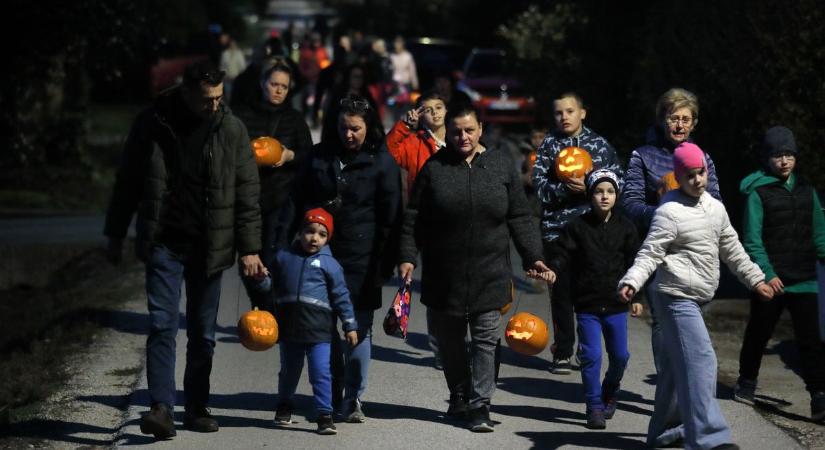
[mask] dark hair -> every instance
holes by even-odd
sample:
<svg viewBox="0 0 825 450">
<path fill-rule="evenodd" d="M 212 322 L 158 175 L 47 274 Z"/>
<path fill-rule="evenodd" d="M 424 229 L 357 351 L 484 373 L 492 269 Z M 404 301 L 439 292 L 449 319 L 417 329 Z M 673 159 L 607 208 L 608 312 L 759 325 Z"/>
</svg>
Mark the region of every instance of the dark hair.
<svg viewBox="0 0 825 450">
<path fill-rule="evenodd" d="M 469 115 L 473 115 L 479 123 L 481 123 L 480 116 L 476 108 L 470 104 L 464 103 L 460 103 L 452 109 L 448 109 L 445 121 L 445 123 L 449 125 L 455 118 Z"/>
<path fill-rule="evenodd" d="M 185 67 L 183 77 L 183 85 L 192 88 L 199 88 L 203 84 L 214 87 L 220 85 L 223 81 L 225 75 L 224 71 L 220 70 L 208 60 L 193 62 Z"/>
<path fill-rule="evenodd" d="M 417 99 L 415 104 L 416 108 L 420 107 L 425 101 L 434 100 L 439 100 L 443 102 L 446 108 L 447 103 L 446 99 L 442 95 L 435 91 L 431 90 L 423 94 Z"/>
<path fill-rule="evenodd" d="M 360 116 L 364 121 L 367 129 L 367 133 L 364 144 L 376 148 L 380 146 L 384 138 L 384 132 L 379 119 L 377 112 L 368 99 L 359 95 L 351 94 L 340 100 L 340 107 L 337 121 L 345 115 Z"/>
<path fill-rule="evenodd" d="M 269 79 L 272 73 L 278 71 L 287 74 L 290 78 L 290 84 L 293 79 L 293 71 L 290 65 L 282 58 L 269 58 L 264 62 L 259 81 L 264 82 Z"/>
<path fill-rule="evenodd" d="M 573 91 L 565 91 L 560 94 L 553 99 L 558 100 L 565 98 L 573 98 L 581 109 L 586 109 L 584 101 L 580 95 Z"/>
</svg>

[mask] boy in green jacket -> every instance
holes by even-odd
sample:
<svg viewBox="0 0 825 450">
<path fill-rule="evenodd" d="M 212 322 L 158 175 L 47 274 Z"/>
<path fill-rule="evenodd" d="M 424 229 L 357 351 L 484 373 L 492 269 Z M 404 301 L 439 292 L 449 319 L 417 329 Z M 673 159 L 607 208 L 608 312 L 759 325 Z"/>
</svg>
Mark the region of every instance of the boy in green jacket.
<svg viewBox="0 0 825 450">
<path fill-rule="evenodd" d="M 747 176 L 740 184 L 740 191 L 747 196 L 743 228 L 743 244 L 747 252 L 763 271 L 774 293 L 772 301 L 764 302 L 752 295 L 750 315 L 740 354 L 740 375 L 734 390 L 734 400 L 753 405 L 762 355 L 783 310 L 787 307 L 791 314 L 795 336 L 801 359 L 802 376 L 811 395 L 811 416 L 814 421 L 825 421 L 825 344 L 819 339 L 816 261 L 825 259 L 825 222 L 820 201 L 813 187 L 798 178 L 794 173 L 798 152 L 793 134 L 787 127 L 778 126 L 767 129 L 762 144 L 763 160 L 765 167 Z"/>
</svg>

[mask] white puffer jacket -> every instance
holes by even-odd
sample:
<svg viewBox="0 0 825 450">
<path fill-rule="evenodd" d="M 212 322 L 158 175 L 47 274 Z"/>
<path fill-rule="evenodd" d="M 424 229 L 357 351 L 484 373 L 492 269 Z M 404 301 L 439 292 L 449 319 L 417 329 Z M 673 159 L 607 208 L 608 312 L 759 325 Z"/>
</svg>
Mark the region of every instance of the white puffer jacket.
<svg viewBox="0 0 825 450">
<path fill-rule="evenodd" d="M 699 303 L 705 303 L 711 301 L 719 283 L 719 259 L 723 261 L 746 287 L 751 289 L 764 280 L 764 274 L 756 264 L 752 262 L 740 243 L 736 232 L 731 225 L 723 204 L 705 192 L 698 199 L 688 196 L 677 189 L 666 194 L 656 212 L 649 232 L 631 267 L 620 281 L 618 286 L 629 285 L 638 292 L 652 273 L 656 271 L 653 289 L 671 296 L 692 299 Z"/>
</svg>

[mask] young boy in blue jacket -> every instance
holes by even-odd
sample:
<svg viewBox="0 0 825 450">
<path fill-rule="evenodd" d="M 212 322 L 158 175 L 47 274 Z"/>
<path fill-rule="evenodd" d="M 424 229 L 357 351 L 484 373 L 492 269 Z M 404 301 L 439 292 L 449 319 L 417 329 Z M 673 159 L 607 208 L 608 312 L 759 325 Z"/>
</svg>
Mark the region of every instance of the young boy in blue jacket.
<svg viewBox="0 0 825 450">
<path fill-rule="evenodd" d="M 337 314 L 342 322 L 347 341 L 353 346 L 357 344 L 357 324 L 341 266 L 333 257 L 327 243 L 332 236 L 333 224 L 332 216 L 320 207 L 306 212 L 299 237 L 289 248 L 278 251 L 269 267 L 280 334 L 280 370 L 278 388 L 279 397 L 275 420 L 278 425 L 291 425 L 292 401 L 303 367 L 304 355 L 308 358 L 309 372 L 317 415 L 318 433 L 328 435 L 337 433 L 332 417 L 330 357 L 330 350 L 334 320 L 333 314 Z"/>
</svg>

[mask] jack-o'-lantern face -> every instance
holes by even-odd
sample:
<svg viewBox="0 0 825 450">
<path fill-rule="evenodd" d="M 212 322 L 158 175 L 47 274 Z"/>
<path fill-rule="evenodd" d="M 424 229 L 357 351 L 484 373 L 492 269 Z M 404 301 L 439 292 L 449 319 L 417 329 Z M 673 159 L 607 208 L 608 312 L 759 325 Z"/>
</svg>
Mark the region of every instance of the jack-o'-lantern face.
<svg viewBox="0 0 825 450">
<path fill-rule="evenodd" d="M 516 352 L 527 355 L 534 355 L 539 353 L 546 347 L 548 340 L 548 329 L 546 323 L 538 317 L 532 314 L 524 312 L 521 312 L 514 315 L 509 321 L 505 333 L 505 338 L 509 346 Z"/>
<path fill-rule="evenodd" d="M 238 325 L 238 331 L 240 340 L 243 346 L 249 350 L 258 351 L 266 350 L 276 343 L 278 338 L 278 326 L 277 322 L 272 314 L 266 311 L 261 311 L 257 308 L 244 314 L 240 319 Z"/>
<path fill-rule="evenodd" d="M 256 162 L 260 166 L 271 166 L 280 162 L 282 154 L 282 147 L 279 141 L 271 137 L 265 136 L 254 139 L 251 143 Z"/>
<path fill-rule="evenodd" d="M 556 173 L 558 177 L 562 182 L 566 182 L 573 178 L 582 178 L 588 174 L 593 168 L 592 159 L 587 151 L 578 147 L 567 147 L 560 152 L 556 158 Z"/>
<path fill-rule="evenodd" d="M 671 171 L 667 173 L 659 180 L 660 184 L 657 190 L 660 198 L 666 193 L 672 190 L 679 189 L 679 183 L 676 179 L 674 172 Z"/>
</svg>

